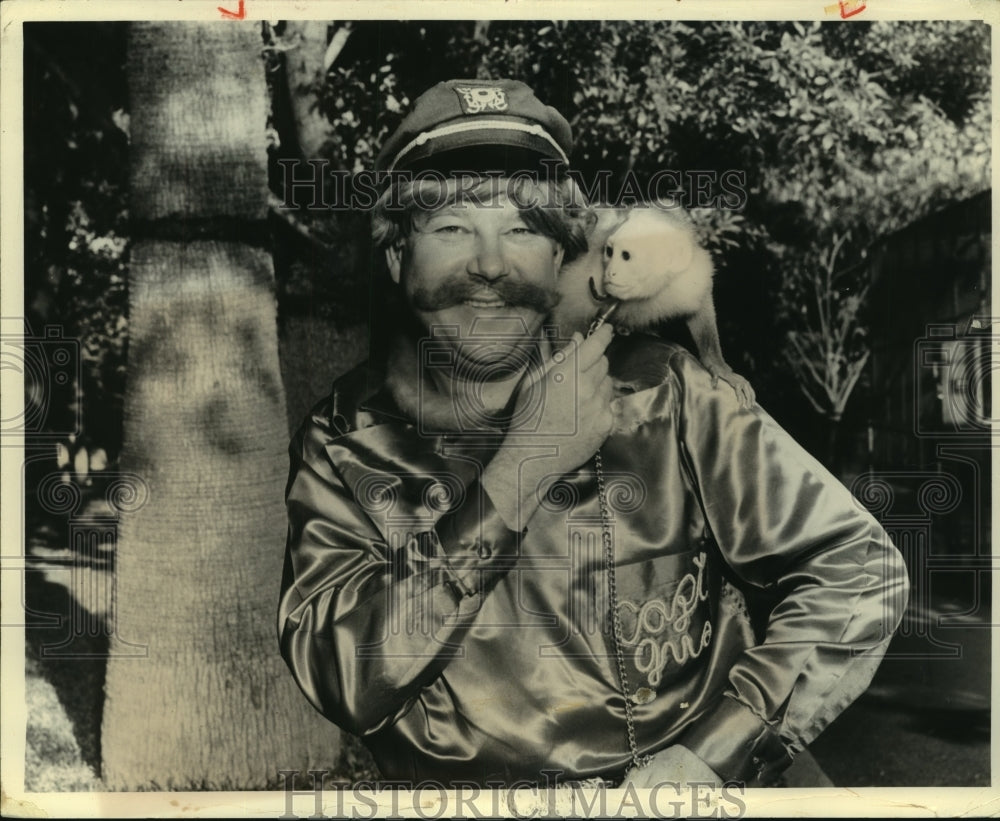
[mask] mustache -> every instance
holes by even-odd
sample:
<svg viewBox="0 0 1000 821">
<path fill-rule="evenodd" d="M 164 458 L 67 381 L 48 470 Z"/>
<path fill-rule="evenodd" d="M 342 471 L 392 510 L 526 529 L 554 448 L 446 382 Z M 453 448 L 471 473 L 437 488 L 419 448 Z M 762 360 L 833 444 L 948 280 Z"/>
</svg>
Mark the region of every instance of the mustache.
<svg viewBox="0 0 1000 821">
<path fill-rule="evenodd" d="M 419 287 L 414 291 L 412 299 L 413 305 L 419 310 L 427 312 L 437 311 L 460 304 L 470 299 L 482 299 L 487 291 L 494 294 L 505 302 L 508 307 L 528 307 L 539 313 L 549 313 L 559 301 L 561 295 L 554 289 L 545 288 L 532 283 L 501 279 L 489 284 L 455 278 L 442 283 L 433 288 Z"/>
</svg>

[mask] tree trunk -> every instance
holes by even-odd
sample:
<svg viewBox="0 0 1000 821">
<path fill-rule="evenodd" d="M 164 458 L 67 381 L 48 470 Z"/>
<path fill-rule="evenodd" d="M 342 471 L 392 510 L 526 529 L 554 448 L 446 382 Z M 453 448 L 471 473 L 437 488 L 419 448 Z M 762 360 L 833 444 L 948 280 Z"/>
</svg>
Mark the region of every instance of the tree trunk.
<svg viewBox="0 0 1000 821">
<path fill-rule="evenodd" d="M 289 95 L 296 129 L 296 137 L 302 157 L 306 159 L 314 159 L 326 156 L 322 149 L 332 132 L 330 123 L 318 109 L 316 103 L 315 85 L 324 75 L 324 56 L 328 48 L 327 37 L 328 22 L 309 20 L 290 20 L 285 23 L 285 40 L 296 45 L 284 53 Z"/>
<path fill-rule="evenodd" d="M 287 469 L 285 401 L 279 369 L 272 262 L 260 246 L 266 209 L 265 92 L 258 23 L 195 24 L 170 22 L 133 25 L 127 63 L 132 103 L 131 210 L 135 229 L 130 272 L 130 340 L 122 470 L 138 473 L 149 485 L 149 504 L 123 518 L 119 542 L 115 632 L 108 666 L 102 742 L 103 778 L 111 789 L 257 789 L 280 783 L 279 769 L 333 768 L 339 746 L 339 732 L 314 712 L 296 687 L 277 651 L 275 617 L 286 527 L 282 493 Z M 144 659 L 114 655 L 118 637 L 149 648 Z"/>
</svg>

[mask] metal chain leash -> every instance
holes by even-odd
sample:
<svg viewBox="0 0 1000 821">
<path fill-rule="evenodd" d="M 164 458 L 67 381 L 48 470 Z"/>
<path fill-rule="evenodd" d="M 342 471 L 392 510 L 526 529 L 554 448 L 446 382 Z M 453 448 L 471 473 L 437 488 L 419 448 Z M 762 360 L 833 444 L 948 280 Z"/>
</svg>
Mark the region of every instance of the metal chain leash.
<svg viewBox="0 0 1000 821">
<path fill-rule="evenodd" d="M 594 456 L 594 462 L 601 519 L 602 539 L 607 577 L 612 633 L 612 641 L 620 684 L 625 703 L 626 729 L 629 748 L 633 763 L 636 768 L 642 768 L 650 761 L 651 756 L 639 754 L 634 720 L 633 707 L 623 649 L 623 635 L 620 611 L 618 605 L 614 548 L 610 524 L 610 513 L 608 507 L 602 457 L 599 449 Z"/>
<path fill-rule="evenodd" d="M 614 547 L 610 522 L 611 516 L 607 500 L 606 485 L 601 452 L 599 448 L 594 454 L 594 467 L 596 476 L 601 522 L 602 540 L 607 578 L 613 644 L 618 676 L 625 703 L 626 729 L 629 749 L 635 769 L 642 768 L 648 764 L 652 756 L 639 754 L 635 725 L 634 713 L 623 648 L 623 633 L 617 593 Z M 594 320 L 587 333 L 588 337 L 604 324 L 617 305 L 617 301 L 610 309 L 605 311 Z"/>
</svg>

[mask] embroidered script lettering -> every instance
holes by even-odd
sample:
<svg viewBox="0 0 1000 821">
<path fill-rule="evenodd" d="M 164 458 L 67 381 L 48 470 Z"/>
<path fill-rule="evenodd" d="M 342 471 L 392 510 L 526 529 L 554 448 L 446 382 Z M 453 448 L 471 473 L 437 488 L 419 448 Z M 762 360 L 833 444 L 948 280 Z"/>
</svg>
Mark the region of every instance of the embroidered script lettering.
<svg viewBox="0 0 1000 821">
<path fill-rule="evenodd" d="M 623 633 L 622 642 L 625 646 L 635 648 L 633 659 L 636 670 L 646 674 L 650 687 L 657 687 L 662 679 L 662 673 L 672 658 L 679 667 L 689 660 L 698 657 L 711 641 L 712 633 L 711 621 L 705 620 L 697 645 L 689 633 L 692 615 L 700 602 L 708 599 L 708 592 L 705 588 L 705 572 L 706 554 L 702 552 L 692 560 L 698 573 L 688 573 L 681 579 L 669 603 L 662 599 L 651 599 L 639 606 L 627 600 L 620 603 L 618 608 L 629 611 L 634 617 L 634 630 L 630 633 Z"/>
</svg>

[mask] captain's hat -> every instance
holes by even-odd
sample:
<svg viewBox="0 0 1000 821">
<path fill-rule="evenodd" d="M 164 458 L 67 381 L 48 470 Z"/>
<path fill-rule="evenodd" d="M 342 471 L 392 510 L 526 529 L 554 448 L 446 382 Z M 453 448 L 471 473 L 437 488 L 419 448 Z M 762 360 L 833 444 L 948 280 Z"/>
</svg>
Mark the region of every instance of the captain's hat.
<svg viewBox="0 0 1000 821">
<path fill-rule="evenodd" d="M 526 84 L 513 79 L 494 80 L 451 80 L 439 83 L 421 95 L 395 132 L 387 139 L 376 160 L 375 171 L 397 172 L 433 169 L 443 173 L 534 170 L 542 169 L 544 159 L 553 171 L 567 166 L 572 144 L 570 124 L 556 109 L 541 102 Z"/>
</svg>

